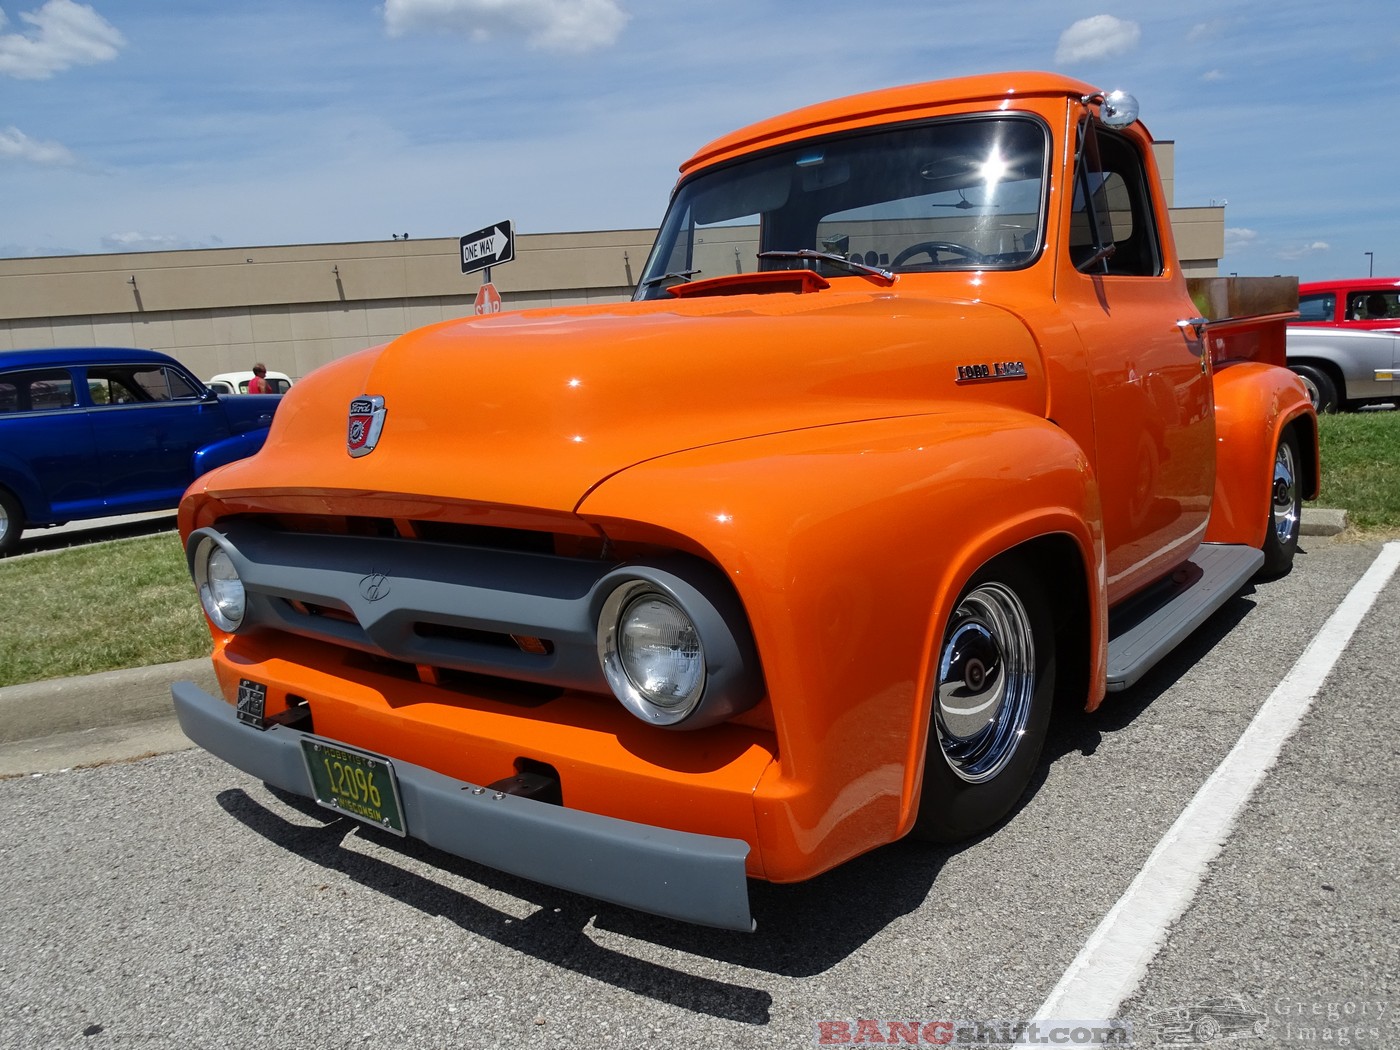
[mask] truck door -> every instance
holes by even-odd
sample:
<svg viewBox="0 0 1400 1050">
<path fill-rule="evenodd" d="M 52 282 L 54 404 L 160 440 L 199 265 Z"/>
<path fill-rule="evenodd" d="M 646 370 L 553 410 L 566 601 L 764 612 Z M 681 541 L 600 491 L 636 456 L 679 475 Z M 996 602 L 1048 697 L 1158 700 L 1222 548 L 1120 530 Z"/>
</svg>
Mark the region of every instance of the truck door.
<svg viewBox="0 0 1400 1050">
<path fill-rule="evenodd" d="M 1101 489 L 1110 601 L 1125 597 L 1188 556 L 1204 534 L 1214 482 L 1214 417 L 1207 354 L 1192 330 L 1176 323 L 1196 313 L 1175 262 L 1169 230 L 1162 228 L 1151 188 L 1156 176 L 1132 138 L 1085 120 L 1081 126 L 1071 215 L 1056 296 L 1070 317 L 1085 347 L 1094 421 L 1094 446 Z"/>
</svg>

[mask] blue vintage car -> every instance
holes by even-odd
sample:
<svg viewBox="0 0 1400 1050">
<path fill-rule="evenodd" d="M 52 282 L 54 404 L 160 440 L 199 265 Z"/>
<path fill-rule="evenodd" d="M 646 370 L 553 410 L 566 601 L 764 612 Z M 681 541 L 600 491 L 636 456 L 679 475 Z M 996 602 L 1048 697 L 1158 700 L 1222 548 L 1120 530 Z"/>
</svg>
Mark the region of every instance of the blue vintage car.
<svg viewBox="0 0 1400 1050">
<path fill-rule="evenodd" d="M 203 472 L 259 450 L 281 397 L 266 395 L 219 398 L 170 356 L 146 349 L 68 348 L 0 352 L 0 556 L 11 552 L 25 528 L 60 524 L 73 520 L 173 508 L 191 482 Z"/>
</svg>

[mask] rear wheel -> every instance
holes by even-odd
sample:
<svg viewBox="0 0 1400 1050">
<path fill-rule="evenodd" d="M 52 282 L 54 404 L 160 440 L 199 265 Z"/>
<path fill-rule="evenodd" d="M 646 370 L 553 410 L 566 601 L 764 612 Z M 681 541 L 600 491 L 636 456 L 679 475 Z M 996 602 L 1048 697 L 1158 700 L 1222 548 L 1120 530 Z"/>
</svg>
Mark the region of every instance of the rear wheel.
<svg viewBox="0 0 1400 1050">
<path fill-rule="evenodd" d="M 1303 364 L 1295 364 L 1290 366 L 1303 382 L 1309 398 L 1317 412 L 1322 413 L 1335 412 L 1342 408 L 1336 384 L 1326 371 L 1313 365 Z"/>
<path fill-rule="evenodd" d="M 18 543 L 24 524 L 23 510 L 17 499 L 8 490 L 0 489 L 0 557 L 10 553 Z"/>
<path fill-rule="evenodd" d="M 1268 524 L 1262 548 L 1265 558 L 1260 574 L 1266 577 L 1282 576 L 1290 571 L 1299 543 L 1302 503 L 1302 491 L 1298 471 L 1300 456 L 1298 442 L 1292 427 L 1287 427 L 1281 434 L 1276 449 L 1271 486 L 1271 495 Z"/>
<path fill-rule="evenodd" d="M 1054 688 L 1055 667 L 1052 623 L 1043 587 L 1022 560 L 1009 558 L 992 562 L 973 577 L 956 604 L 940 644 L 916 835 L 927 840 L 949 842 L 972 837 L 994 826 L 1017 804 L 1029 783 L 1044 742 Z"/>
</svg>

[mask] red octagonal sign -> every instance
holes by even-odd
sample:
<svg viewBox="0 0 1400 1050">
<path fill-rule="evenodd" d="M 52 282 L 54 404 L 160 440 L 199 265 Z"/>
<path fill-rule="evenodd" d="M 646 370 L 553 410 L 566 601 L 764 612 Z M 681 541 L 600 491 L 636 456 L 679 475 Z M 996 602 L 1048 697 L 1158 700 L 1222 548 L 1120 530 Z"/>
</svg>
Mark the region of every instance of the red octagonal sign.
<svg viewBox="0 0 1400 1050">
<path fill-rule="evenodd" d="M 476 315 L 500 313 L 502 300 L 494 284 L 488 282 L 482 284 L 476 295 L 474 310 Z"/>
</svg>

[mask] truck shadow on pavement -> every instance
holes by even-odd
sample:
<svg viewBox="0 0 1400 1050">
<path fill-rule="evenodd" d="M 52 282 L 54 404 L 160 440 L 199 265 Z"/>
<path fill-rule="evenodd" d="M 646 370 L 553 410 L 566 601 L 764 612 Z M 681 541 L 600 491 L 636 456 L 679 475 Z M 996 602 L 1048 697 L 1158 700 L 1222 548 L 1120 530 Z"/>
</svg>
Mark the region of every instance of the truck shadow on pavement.
<svg viewBox="0 0 1400 1050">
<path fill-rule="evenodd" d="M 636 912 L 503 873 L 327 812 L 308 799 L 263 785 L 280 802 L 319 822 L 317 827 L 292 822 L 242 788 L 223 791 L 216 798 L 225 811 L 270 843 L 428 915 L 451 921 L 466 932 L 641 996 L 705 1015 L 756 1025 L 768 1024 L 772 1003 L 770 992 L 691 973 L 601 944 L 590 935 L 590 928 L 668 949 L 783 976 L 808 976 L 825 971 L 848 956 L 897 918 L 922 906 L 944 862 L 958 850 L 898 843 L 854 860 L 809 882 L 789 887 L 750 882 L 751 904 L 760 926 L 754 934 L 711 929 Z M 343 845 L 351 833 L 381 849 L 536 905 L 538 910 L 522 920 L 398 864 Z"/>
<path fill-rule="evenodd" d="M 751 907 L 759 926 L 753 935 L 712 929 L 643 914 L 503 873 L 330 813 L 304 797 L 263 785 L 277 801 L 314 820 L 313 826 L 292 822 L 242 788 L 223 791 L 217 801 L 228 813 L 274 845 L 429 915 L 446 919 L 469 933 L 638 995 L 708 1016 L 762 1026 L 769 1022 L 773 998 L 768 991 L 687 972 L 600 943 L 589 931 L 601 933 L 783 977 L 810 977 L 828 970 L 850 956 L 896 920 L 923 907 L 947 861 L 980 839 L 946 848 L 905 841 L 878 849 L 805 883 L 782 886 L 750 881 Z M 1068 754 L 1093 755 L 1105 735 L 1124 729 L 1246 617 L 1254 605 L 1247 590 L 1226 605 L 1132 689 L 1109 697 L 1097 713 L 1058 710 L 1027 797 L 1039 790 L 1056 760 Z M 538 909 L 523 920 L 393 862 L 393 854 L 535 905 Z M 387 860 L 343 844 L 350 834 L 392 855 Z"/>
</svg>

